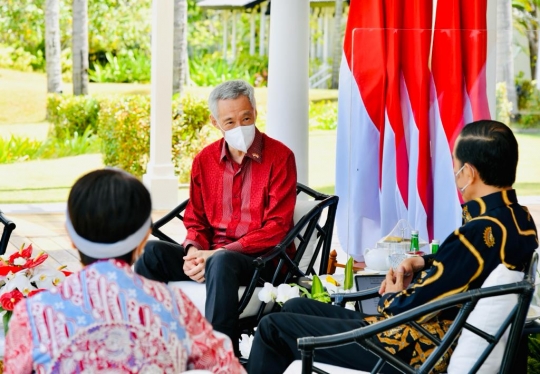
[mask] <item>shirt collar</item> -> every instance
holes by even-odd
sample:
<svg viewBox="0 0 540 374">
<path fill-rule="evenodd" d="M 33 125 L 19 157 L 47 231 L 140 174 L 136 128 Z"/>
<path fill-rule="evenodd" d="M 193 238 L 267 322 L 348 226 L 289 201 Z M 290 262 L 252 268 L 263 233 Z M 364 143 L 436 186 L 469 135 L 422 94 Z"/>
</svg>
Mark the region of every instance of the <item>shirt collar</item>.
<svg viewBox="0 0 540 374">
<path fill-rule="evenodd" d="M 487 195 L 483 197 L 477 198 L 466 203 L 462 204 L 462 217 L 464 223 L 468 222 L 474 218 L 484 214 L 488 211 L 493 209 L 518 203 L 517 198 L 516 191 L 512 189 L 510 190 L 505 190 Z"/>
<path fill-rule="evenodd" d="M 245 155 L 247 157 L 259 163 L 263 162 L 262 161 L 263 140 L 263 136 L 256 126 L 255 128 L 255 136 L 254 140 L 252 144 Z M 220 160 L 223 161 L 227 158 L 231 160 L 229 151 L 228 150 L 226 142 L 223 137 L 222 142 L 222 148 L 221 153 Z"/>
</svg>

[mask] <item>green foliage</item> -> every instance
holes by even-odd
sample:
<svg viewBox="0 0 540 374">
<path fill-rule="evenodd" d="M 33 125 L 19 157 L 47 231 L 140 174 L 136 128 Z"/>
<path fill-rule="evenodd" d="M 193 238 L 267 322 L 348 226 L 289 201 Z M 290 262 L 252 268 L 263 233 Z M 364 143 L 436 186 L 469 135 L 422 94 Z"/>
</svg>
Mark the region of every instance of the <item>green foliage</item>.
<svg viewBox="0 0 540 374">
<path fill-rule="evenodd" d="M 540 340 L 538 339 L 538 335 L 534 336 L 529 336 L 528 341 L 529 354 L 528 357 L 527 372 L 530 374 L 540 374 Z"/>
<path fill-rule="evenodd" d="M 501 122 L 507 124 L 505 125 L 510 125 L 510 117 L 512 109 L 512 103 L 508 100 L 507 95 L 507 90 L 505 82 L 500 82 L 496 84 L 496 119 Z"/>
<path fill-rule="evenodd" d="M 132 49 L 139 51 L 143 54 L 149 56 L 150 50 L 151 8 L 152 0 L 100 0 L 88 2 L 88 18 L 89 50 L 91 62 L 97 61 L 106 62 L 105 53 L 110 52 L 116 54 L 122 53 Z M 3 0 L 0 4 L 0 42 L 16 48 L 22 48 L 37 58 L 32 63 L 34 70 L 44 70 L 45 66 L 43 57 L 45 50 L 44 32 L 45 28 L 45 0 Z M 60 31 L 61 47 L 63 51 L 71 49 L 71 22 L 72 18 L 71 1 L 60 1 Z"/>
<path fill-rule="evenodd" d="M 89 75 L 90 81 L 102 83 L 108 82 L 129 83 L 137 82 L 138 83 L 146 83 L 150 81 L 151 65 L 150 57 L 141 53 L 130 50 L 116 56 L 109 52 L 106 53 L 107 63 L 101 63 L 97 61 L 93 64 L 93 70 L 89 70 Z"/>
<path fill-rule="evenodd" d="M 37 158 L 36 156 L 43 144 L 39 141 L 13 135 L 8 139 L 0 138 L 0 164 L 33 159 Z"/>
<path fill-rule="evenodd" d="M 191 80 L 197 85 L 202 86 L 214 86 L 231 79 L 243 79 L 255 86 L 266 86 L 267 79 L 268 59 L 266 56 L 251 56 L 248 54 L 240 54 L 235 61 L 229 62 L 222 58 L 221 52 L 217 52 L 201 56 L 196 56 L 189 59 L 190 75 Z"/>
<path fill-rule="evenodd" d="M 7 45 L 0 44 L 0 68 L 7 68 L 22 71 L 32 71 L 34 66 L 41 63 L 38 62 L 40 58 L 43 59 L 43 55 L 39 52 L 37 57 L 26 51 L 21 47 L 15 47 Z"/>
<path fill-rule="evenodd" d="M 516 78 L 516 91 L 518 99 L 518 109 L 519 109 L 515 124 L 517 127 L 526 128 L 536 128 L 540 127 L 540 93 L 536 87 L 536 83 L 537 82 L 525 79 L 523 74 L 521 71 Z"/>
<path fill-rule="evenodd" d="M 321 101 L 317 102 L 311 102 L 309 110 L 309 129 L 329 130 L 333 130 L 337 128 L 337 118 L 338 106 L 337 101 Z"/>
<path fill-rule="evenodd" d="M 0 164 L 39 159 L 47 159 L 71 156 L 90 153 L 99 153 L 100 140 L 88 129 L 81 135 L 76 132 L 70 137 L 66 136 L 62 139 L 51 137 L 44 142 L 19 136 L 13 135 L 8 139 L 0 138 Z"/>
<path fill-rule="evenodd" d="M 92 132 L 97 132 L 97 122 L 99 110 L 99 103 L 93 96 L 74 96 L 54 94 L 50 94 L 47 98 L 47 113 L 49 121 L 53 124 L 52 133 L 53 137 L 60 139 L 71 138 L 75 133 L 82 134 L 88 129 Z"/>
<path fill-rule="evenodd" d="M 176 99 L 173 103 L 173 108 L 176 108 L 176 113 L 173 118 L 173 143 L 172 150 L 175 169 L 181 183 L 185 183 L 189 182 L 192 163 L 194 156 L 208 144 L 212 141 L 217 139 L 221 134 L 209 124 L 209 119 L 210 113 L 206 101 L 189 96 L 186 96 L 182 99 Z"/>
<path fill-rule="evenodd" d="M 101 101 L 98 123 L 99 135 L 102 140 L 102 151 L 106 165 L 119 167 L 137 176 L 141 176 L 145 173 L 150 149 L 150 97 L 134 95 L 120 98 L 109 98 Z M 187 96 L 181 100 L 175 99 L 173 105 L 172 144 L 173 162 L 180 181 L 184 183 L 188 182 L 193 157 L 216 136 L 208 124 L 209 114 L 206 103 L 201 100 Z"/>
<path fill-rule="evenodd" d="M 150 97 L 146 96 L 133 95 L 119 98 L 110 97 L 101 101 L 98 120 L 99 126 L 98 134 L 102 141 L 102 152 L 105 164 L 109 166 L 117 166 L 137 176 L 142 176 L 145 171 L 149 153 L 150 115 Z"/>
</svg>

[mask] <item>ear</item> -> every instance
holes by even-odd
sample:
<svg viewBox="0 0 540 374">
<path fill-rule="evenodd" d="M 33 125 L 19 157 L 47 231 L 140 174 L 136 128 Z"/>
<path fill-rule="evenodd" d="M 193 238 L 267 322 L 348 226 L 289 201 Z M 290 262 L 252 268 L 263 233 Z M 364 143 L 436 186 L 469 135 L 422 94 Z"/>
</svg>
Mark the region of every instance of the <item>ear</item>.
<svg viewBox="0 0 540 374">
<path fill-rule="evenodd" d="M 213 126 L 217 129 L 222 132 L 221 128 L 220 128 L 216 119 L 213 115 L 210 115 L 210 120 Z"/>
<path fill-rule="evenodd" d="M 258 112 L 257 109 L 254 109 L 254 122 L 255 124 L 258 116 Z"/>
<path fill-rule="evenodd" d="M 465 177 L 472 182 L 476 181 L 475 180 L 475 178 L 478 174 L 478 172 L 472 164 L 467 163 L 467 165 L 464 169 L 463 172 Z"/>
</svg>

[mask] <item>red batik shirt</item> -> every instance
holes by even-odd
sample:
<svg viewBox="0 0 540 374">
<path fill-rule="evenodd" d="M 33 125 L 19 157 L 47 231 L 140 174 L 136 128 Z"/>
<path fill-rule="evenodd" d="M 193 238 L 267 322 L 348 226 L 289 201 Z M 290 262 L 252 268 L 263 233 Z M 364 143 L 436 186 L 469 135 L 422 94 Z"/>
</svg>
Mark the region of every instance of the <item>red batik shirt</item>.
<svg viewBox="0 0 540 374">
<path fill-rule="evenodd" d="M 201 250 L 224 248 L 252 255 L 258 255 L 278 244 L 293 226 L 293 215 L 296 199 L 296 187 L 297 177 L 294 153 L 282 143 L 256 130 L 255 140 L 245 155 L 241 164 L 234 162 L 223 139 L 215 142 L 204 148 L 194 159 L 191 174 L 190 199 L 185 212 L 184 221 L 188 233 L 183 248 L 192 245 Z"/>
</svg>

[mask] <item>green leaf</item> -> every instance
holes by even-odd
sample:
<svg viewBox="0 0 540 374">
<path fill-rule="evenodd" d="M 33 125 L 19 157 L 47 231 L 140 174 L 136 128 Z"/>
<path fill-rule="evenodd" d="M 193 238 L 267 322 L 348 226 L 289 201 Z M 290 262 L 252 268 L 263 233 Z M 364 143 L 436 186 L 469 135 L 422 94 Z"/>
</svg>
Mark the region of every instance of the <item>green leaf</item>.
<svg viewBox="0 0 540 374">
<path fill-rule="evenodd" d="M 12 311 L 6 311 L 6 312 L 3 317 L 4 333 L 6 335 L 7 335 L 9 324 L 10 319 L 12 315 Z"/>
<path fill-rule="evenodd" d="M 344 287 L 343 285 L 344 290 L 348 290 L 352 288 L 353 286 L 353 277 L 354 279 L 353 269 L 354 261 L 352 256 L 350 256 L 346 264 L 345 271 Z"/>
</svg>

